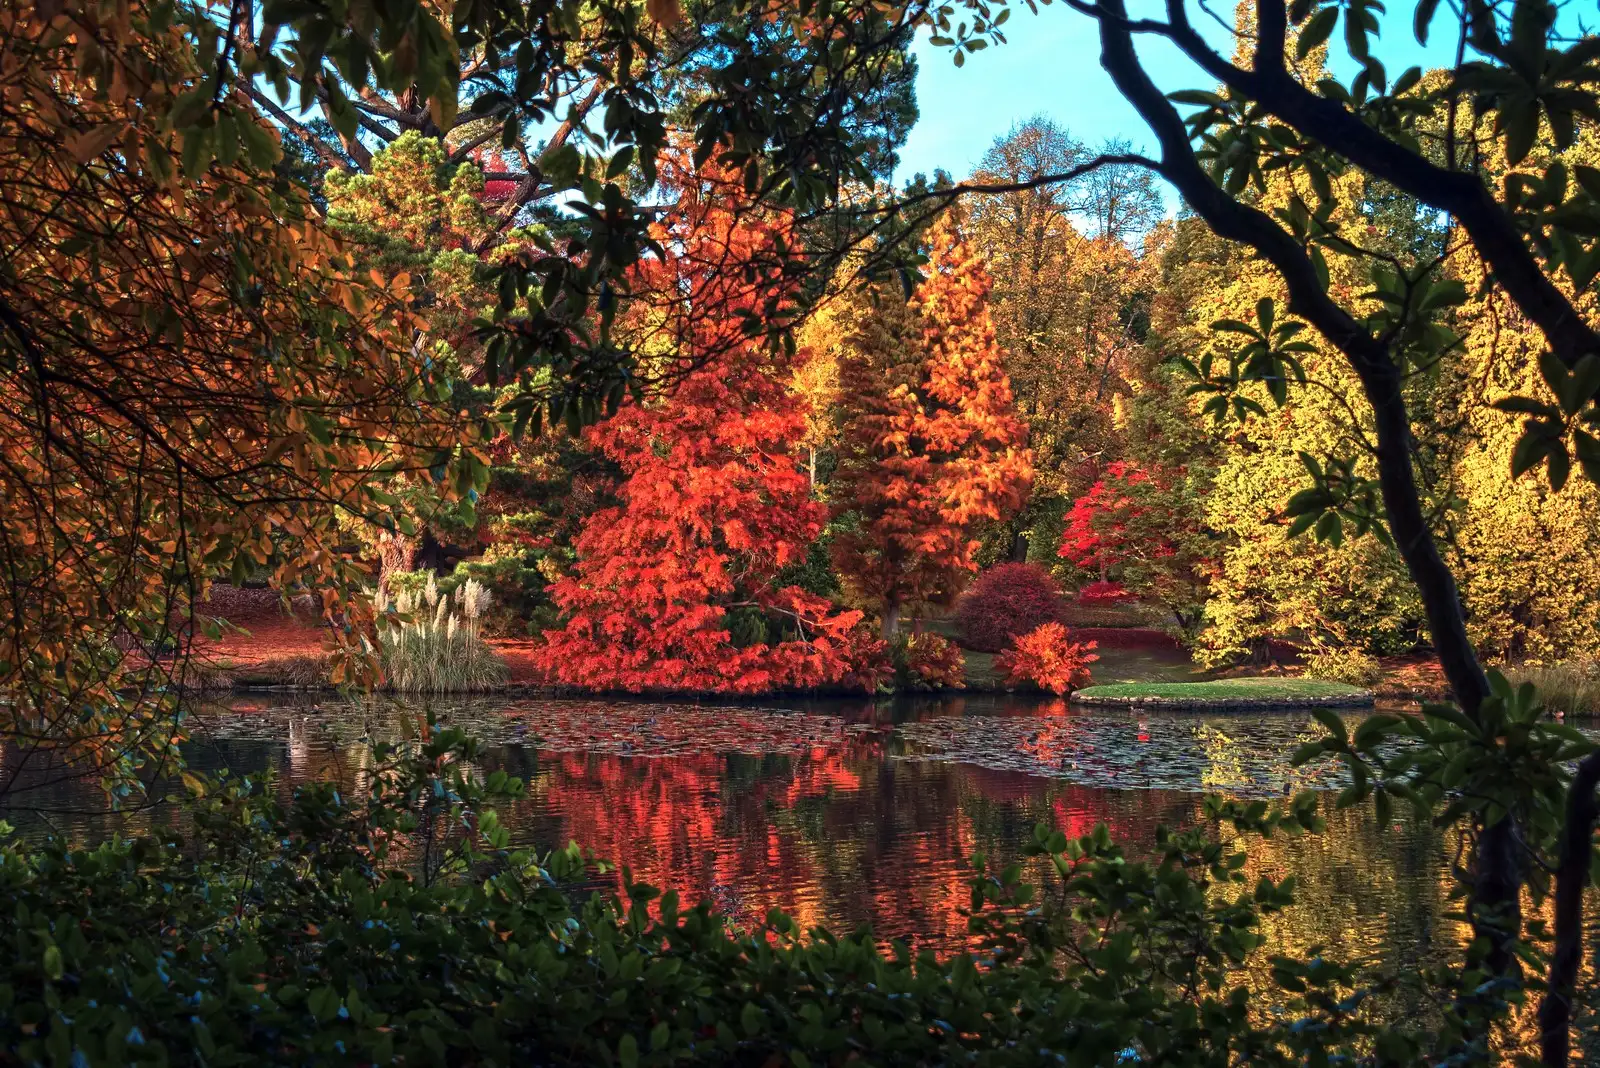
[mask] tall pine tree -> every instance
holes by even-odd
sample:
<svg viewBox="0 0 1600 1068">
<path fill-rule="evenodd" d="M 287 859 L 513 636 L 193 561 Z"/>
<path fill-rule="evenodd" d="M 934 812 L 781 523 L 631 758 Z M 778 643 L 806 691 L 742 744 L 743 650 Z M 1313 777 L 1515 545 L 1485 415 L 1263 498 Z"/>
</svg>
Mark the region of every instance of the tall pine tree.
<svg viewBox="0 0 1600 1068">
<path fill-rule="evenodd" d="M 841 453 L 830 491 L 842 524 L 831 545 L 836 568 L 878 606 L 885 637 L 895 635 L 905 606 L 949 601 L 976 567 L 977 533 L 983 524 L 1000 520 L 1021 506 L 1031 485 L 1032 465 L 1025 425 L 1016 415 L 988 307 L 989 280 L 976 252 L 962 240 L 955 220 L 948 215 L 931 229 L 928 275 L 908 306 L 881 293 L 865 295 L 846 311 L 840 359 Z"/>
</svg>

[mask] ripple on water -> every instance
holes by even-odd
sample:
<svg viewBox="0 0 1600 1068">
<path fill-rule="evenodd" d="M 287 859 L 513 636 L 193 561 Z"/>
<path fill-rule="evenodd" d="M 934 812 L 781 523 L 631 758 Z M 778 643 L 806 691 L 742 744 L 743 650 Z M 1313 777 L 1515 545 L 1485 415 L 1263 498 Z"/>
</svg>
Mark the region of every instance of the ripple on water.
<svg viewBox="0 0 1600 1068">
<path fill-rule="evenodd" d="M 1289 761 L 1298 745 L 1322 737 L 1324 729 L 1306 714 L 1277 712 L 1254 715 L 1199 716 L 1178 714 L 1076 713 L 1045 718 L 989 717 L 946 717 L 902 725 L 898 731 L 908 747 L 899 759 L 964 763 L 1102 787 L 1226 792 L 1246 796 L 1274 796 L 1306 789 L 1332 789 L 1344 785 L 1343 771 L 1327 763 L 1295 769 Z"/>
</svg>

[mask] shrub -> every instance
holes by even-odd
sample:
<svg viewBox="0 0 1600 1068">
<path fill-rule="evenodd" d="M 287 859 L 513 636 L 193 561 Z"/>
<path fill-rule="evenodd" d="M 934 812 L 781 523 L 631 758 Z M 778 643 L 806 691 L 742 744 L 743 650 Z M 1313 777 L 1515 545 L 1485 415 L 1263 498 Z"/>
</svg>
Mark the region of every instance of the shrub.
<svg viewBox="0 0 1600 1068">
<path fill-rule="evenodd" d="M 963 595 L 957 607 L 956 621 L 965 645 L 976 650 L 997 653 L 1006 648 L 1015 637 L 1028 633 L 1045 623 L 1064 621 L 1065 606 L 1057 585 L 1047 571 L 1035 564 L 1007 563 L 990 569 L 979 576 Z"/>
<path fill-rule="evenodd" d="M 874 1065 L 1117 1064 L 1133 1049 L 1144 1064 L 1423 1063 L 1418 1036 L 1394 1030 L 1378 1042 L 1372 999 L 1353 995 L 1360 976 L 1330 959 L 1274 958 L 1267 989 L 1248 992 L 1245 964 L 1256 958 L 1264 921 L 1293 904 L 1288 882 L 1246 885 L 1238 834 L 1225 844 L 1198 827 L 1160 836 L 1150 858 L 1124 856 L 1102 826 L 1077 840 L 1040 826 L 1023 852 L 1059 883 L 1037 898 L 1020 880 L 1021 865 L 990 867 L 975 857 L 971 901 L 974 953 L 947 957 L 881 950 L 869 930 L 842 937 L 801 927 L 777 910 L 753 931 L 734 931 L 704 903 L 686 909 L 674 894 L 631 883 L 622 897 L 583 885 L 588 868 L 576 846 L 542 856 L 513 846 L 490 805 L 521 797 L 523 785 L 502 772 L 476 776 L 482 753 L 456 730 L 432 728 L 415 746 L 377 748 L 364 795 L 317 783 L 290 795 L 249 779 L 207 784 L 188 801 L 194 841 L 170 833 L 76 850 L 63 840 L 0 840 L 0 887 L 11 921 L 0 927 L 0 1059 L 15 1063 L 268 1064 L 411 1064 L 670 1065 L 847 1064 L 869 1049 Z M 1318 825 L 1312 794 L 1281 810 L 1212 800 L 1206 816 L 1251 834 Z M 1244 1011 L 1258 998 L 1270 998 L 1271 1014 Z"/>
<path fill-rule="evenodd" d="M 962 689 L 965 684 L 965 660 L 961 651 L 954 643 L 940 635 L 925 632 L 899 635 L 892 646 L 892 657 L 895 665 L 897 688 L 904 690 Z"/>
<path fill-rule="evenodd" d="M 996 657 L 995 667 L 1002 675 L 1008 688 L 1029 684 L 1059 695 L 1087 685 L 1090 680 L 1089 664 L 1099 659 L 1092 651 L 1097 647 L 1095 642 L 1078 643 L 1070 641 L 1066 626 L 1051 621 L 1014 640 L 1012 647 Z"/>
<path fill-rule="evenodd" d="M 1131 602 L 1137 599 L 1121 583 L 1105 580 L 1097 580 L 1084 585 L 1078 592 L 1078 603 L 1089 606 Z"/>
<path fill-rule="evenodd" d="M 886 642 L 866 626 L 856 626 L 847 631 L 838 641 L 841 647 L 840 654 L 847 668 L 837 685 L 844 691 L 872 694 L 886 691 L 894 680 L 896 669 L 891 650 Z"/>
<path fill-rule="evenodd" d="M 480 624 L 492 600 L 487 590 L 474 579 L 466 579 L 452 595 L 442 595 L 432 575 L 420 594 L 404 588 L 393 594 L 392 604 L 380 594 L 380 609 L 392 609 L 405 619 L 385 621 L 378 627 L 379 653 L 387 685 L 398 692 L 413 693 L 477 692 L 492 689 L 505 681 L 509 673 L 504 662 L 484 641 Z"/>
<path fill-rule="evenodd" d="M 1377 659 L 1361 649 L 1348 647 L 1332 647 L 1313 652 L 1305 656 L 1303 661 L 1308 675 L 1318 678 L 1347 683 L 1359 686 L 1367 686 L 1377 681 L 1381 674 L 1381 667 Z"/>
</svg>

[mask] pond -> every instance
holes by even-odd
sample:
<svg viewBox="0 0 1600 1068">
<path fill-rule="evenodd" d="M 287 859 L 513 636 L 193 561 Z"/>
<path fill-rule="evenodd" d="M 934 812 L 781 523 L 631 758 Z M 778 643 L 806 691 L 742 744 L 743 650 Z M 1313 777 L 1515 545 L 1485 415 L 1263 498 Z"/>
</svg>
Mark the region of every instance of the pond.
<svg viewBox="0 0 1600 1068">
<path fill-rule="evenodd" d="M 846 929 L 867 923 L 880 935 L 949 950 L 963 944 L 970 855 L 1011 859 L 1041 820 L 1078 835 L 1102 821 L 1133 851 L 1152 841 L 1155 827 L 1197 821 L 1207 791 L 1261 798 L 1340 785 L 1331 772 L 1290 769 L 1292 750 L 1319 730 L 1309 714 L 1287 712 L 1191 715 L 1076 710 L 1061 701 L 975 696 L 964 698 L 791 702 L 762 707 L 590 700 L 450 700 L 433 702 L 432 711 L 486 739 L 485 771 L 501 767 L 529 783 L 529 797 L 504 816 L 519 840 L 549 846 L 576 840 L 597 855 L 630 866 L 636 876 L 694 899 L 706 897 L 738 920 L 753 921 L 776 905 L 806 924 Z M 1298 875 L 1301 906 L 1272 924 L 1274 949 L 1294 953 L 1318 944 L 1347 959 L 1416 962 L 1459 944 L 1460 930 L 1447 918 L 1446 838 L 1409 820 L 1382 825 L 1365 809 L 1330 813 L 1326 835 L 1253 844 L 1249 874 Z M 426 706 L 392 701 L 291 703 L 265 693 L 204 711 L 188 754 L 193 765 L 252 773 L 274 768 L 284 786 L 328 777 L 348 784 L 364 764 L 367 737 L 400 737 Z M 14 809 L 7 818 L 37 830 L 42 820 L 83 838 L 136 829 L 171 813 L 105 814 L 88 784 L 10 790 L 12 803 L 54 810 L 48 817 Z"/>
</svg>

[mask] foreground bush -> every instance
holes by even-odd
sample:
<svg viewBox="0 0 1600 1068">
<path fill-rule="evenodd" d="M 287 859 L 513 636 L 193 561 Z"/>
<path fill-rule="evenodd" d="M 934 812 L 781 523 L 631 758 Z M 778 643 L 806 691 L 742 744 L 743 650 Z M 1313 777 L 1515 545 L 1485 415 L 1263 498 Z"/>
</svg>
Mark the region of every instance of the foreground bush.
<svg viewBox="0 0 1600 1068">
<path fill-rule="evenodd" d="M 1097 646 L 1096 642 L 1072 642 L 1065 626 L 1051 621 L 1015 639 L 1011 647 L 996 657 L 995 666 L 1008 687 L 1031 685 L 1058 695 L 1065 694 L 1088 685 L 1091 680 L 1089 665 L 1099 658 L 1093 651 Z"/>
<path fill-rule="evenodd" d="M 57 839 L 35 844 L 9 839 L 0 852 L 0 887 L 10 914 L 0 934 L 0 1059 L 36 1063 L 522 1063 L 553 1065 L 1095 1064 L 1286 1065 L 1353 1057 L 1374 1065 L 1412 1064 L 1425 1035 L 1380 1030 L 1353 973 L 1328 961 L 1276 960 L 1277 988 L 1252 994 L 1236 984 L 1239 966 L 1263 944 L 1262 919 L 1290 906 L 1290 882 L 1243 886 L 1242 853 L 1199 829 L 1159 837 L 1151 861 L 1127 859 L 1102 828 L 1076 841 L 1040 827 L 1026 852 L 1043 859 L 1054 885 L 1037 899 L 1015 866 L 996 871 L 976 857 L 970 926 L 975 953 L 944 960 L 879 949 L 870 934 L 804 933 L 777 911 L 755 931 L 736 932 L 704 905 L 683 909 L 674 895 L 633 884 L 624 898 L 567 890 L 587 869 L 575 846 L 542 858 L 515 848 L 487 804 L 519 795 L 521 784 L 498 772 L 481 781 L 467 771 L 481 756 L 457 731 L 438 731 L 413 748 L 376 751 L 368 796 L 353 800 L 326 784 L 302 789 L 287 803 L 259 784 L 228 780 L 190 799 L 193 839 L 147 838 L 76 851 Z M 1318 824 L 1309 794 L 1282 811 L 1214 801 L 1208 813 L 1241 833 L 1293 833 Z"/>
<path fill-rule="evenodd" d="M 994 653 L 1002 651 L 1016 638 L 1046 623 L 1064 621 L 1065 603 L 1053 578 L 1040 566 L 1023 563 L 1005 563 L 990 569 L 979 576 L 963 595 L 957 606 L 956 619 L 964 644 L 969 648 Z"/>
</svg>

